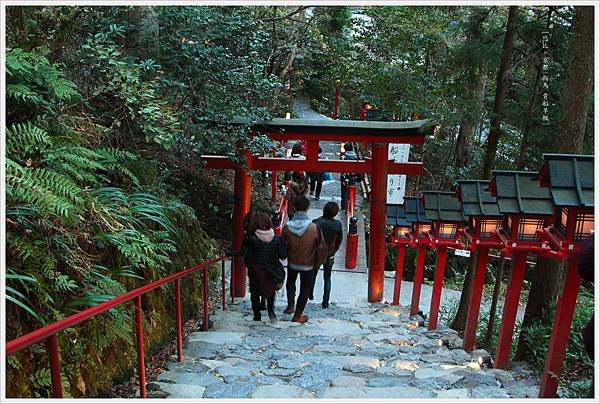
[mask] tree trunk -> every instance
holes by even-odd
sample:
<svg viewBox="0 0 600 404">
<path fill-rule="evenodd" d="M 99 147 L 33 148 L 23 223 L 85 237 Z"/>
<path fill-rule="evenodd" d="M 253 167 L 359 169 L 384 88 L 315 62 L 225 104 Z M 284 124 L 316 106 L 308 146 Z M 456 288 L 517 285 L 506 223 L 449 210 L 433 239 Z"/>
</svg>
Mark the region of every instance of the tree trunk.
<svg viewBox="0 0 600 404">
<path fill-rule="evenodd" d="M 561 119 L 555 139 L 555 151 L 559 153 L 581 153 L 582 149 L 588 112 L 589 103 L 593 85 L 594 51 L 594 12 L 593 7 L 577 6 L 575 10 L 575 23 L 571 46 L 569 63 L 564 84 L 561 103 Z M 556 300 L 563 287 L 566 270 L 560 262 L 551 259 L 539 257 L 532 278 L 530 292 L 522 325 L 523 330 L 537 320 L 542 320 L 542 311 Z M 526 359 L 530 353 L 524 342 L 524 333 L 521 333 L 517 352 L 517 359 Z"/>
<path fill-rule="evenodd" d="M 157 61 L 159 49 L 159 30 L 158 17 L 153 7 L 149 6 L 133 6 L 128 11 L 127 18 L 128 22 L 127 35 L 127 52 L 131 57 L 145 59 L 151 58 Z"/>
<path fill-rule="evenodd" d="M 483 179 L 490 179 L 492 170 L 495 165 L 495 161 L 498 143 L 501 133 L 500 127 L 502 120 L 503 107 L 509 84 L 509 69 L 512 56 L 516 19 L 518 9 L 517 5 L 509 7 L 508 19 L 504 39 L 502 55 L 496 82 L 496 91 L 490 130 L 488 136 L 486 152 L 482 176 Z"/>
<path fill-rule="evenodd" d="M 450 327 L 457 331 L 464 331 L 466 324 L 467 313 L 472 280 L 477 263 L 478 251 L 476 250 L 471 253 L 470 265 L 469 265 L 464 280 L 458 309 L 454 319 Z"/>
<path fill-rule="evenodd" d="M 467 59 L 462 63 L 463 67 L 466 71 L 465 78 L 465 89 L 468 99 L 472 101 L 463 112 L 454 153 L 454 167 L 463 167 L 467 166 L 471 159 L 471 145 L 474 139 L 476 125 L 479 118 L 483 100 L 483 93 L 480 89 L 480 84 L 484 75 L 483 63 L 480 58 L 470 58 L 467 55 Z M 469 27 L 466 33 L 466 38 L 465 45 L 476 42 L 480 40 L 480 26 L 490 12 L 487 12 L 483 17 L 478 13 L 474 13 L 471 17 Z"/>
<path fill-rule="evenodd" d="M 541 77 L 541 69 L 538 62 L 534 67 L 534 76 L 532 82 L 531 94 L 526 114 L 522 137 L 519 151 L 519 155 L 517 161 L 517 168 L 522 171 L 525 167 L 525 154 L 527 146 L 528 141 L 529 133 L 531 126 L 533 115 L 534 110 L 535 102 L 538 96 L 537 89 L 538 84 Z"/>
<path fill-rule="evenodd" d="M 506 259 L 504 257 L 500 257 L 500 261 L 497 268 L 496 277 L 493 294 L 490 310 L 487 328 L 485 336 L 484 345 L 487 349 L 491 351 L 491 340 L 494 329 L 497 306 L 500 288 L 502 281 Z"/>
</svg>

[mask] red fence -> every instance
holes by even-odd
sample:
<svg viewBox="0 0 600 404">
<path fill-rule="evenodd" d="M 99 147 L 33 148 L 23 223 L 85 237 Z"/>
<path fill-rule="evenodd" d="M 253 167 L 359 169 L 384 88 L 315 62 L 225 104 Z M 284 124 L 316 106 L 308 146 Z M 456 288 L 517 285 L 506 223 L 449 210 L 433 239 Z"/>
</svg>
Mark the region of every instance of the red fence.
<svg viewBox="0 0 600 404">
<path fill-rule="evenodd" d="M 204 306 L 203 311 L 203 330 L 208 330 L 209 321 L 208 310 L 209 302 L 208 267 L 221 261 L 222 301 L 223 309 L 225 309 L 225 264 L 226 256 L 222 256 L 163 278 L 138 288 L 98 305 L 77 313 L 10 341 L 6 343 L 6 356 L 11 355 L 41 341 L 45 340 L 49 357 L 53 397 L 62 399 L 62 388 L 60 370 L 59 348 L 57 338 L 57 333 L 80 323 L 119 305 L 135 299 L 136 311 L 136 342 L 137 346 L 140 394 L 141 398 L 146 398 L 144 351 L 143 346 L 144 342 L 142 316 L 142 295 L 170 282 L 175 281 L 175 291 L 177 326 L 177 346 L 178 360 L 182 362 L 182 328 L 180 290 L 180 279 L 203 269 Z"/>
</svg>

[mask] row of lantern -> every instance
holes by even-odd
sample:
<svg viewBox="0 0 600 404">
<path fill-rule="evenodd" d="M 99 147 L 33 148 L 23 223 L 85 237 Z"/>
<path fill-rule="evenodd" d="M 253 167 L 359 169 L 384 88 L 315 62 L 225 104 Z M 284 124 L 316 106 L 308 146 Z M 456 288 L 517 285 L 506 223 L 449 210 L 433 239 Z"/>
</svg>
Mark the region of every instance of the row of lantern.
<svg viewBox="0 0 600 404">
<path fill-rule="evenodd" d="M 494 171 L 492 180 L 471 180 L 459 181 L 455 192 L 424 192 L 421 198 L 404 197 L 404 205 L 387 205 L 388 240 L 392 246 L 398 246 L 393 304 L 399 304 L 400 285 L 404 263 L 405 247 L 418 248 L 410 314 L 414 315 L 420 312 L 419 303 L 426 248 L 438 249 L 437 260 L 429 314 L 428 329 L 436 330 L 448 247 L 478 252 L 477 263 L 470 290 L 467 318 L 462 348 L 467 352 L 473 349 L 487 265 L 489 249 L 499 249 L 503 256 L 510 256 L 513 264 L 504 304 L 504 308 L 494 360 L 494 368 L 507 368 L 528 253 L 570 262 L 563 292 L 558 300 L 548 352 L 542 378 L 540 397 L 555 397 L 558 380 L 552 376 L 560 374 L 569 336 L 580 280 L 576 265 L 576 256 L 583 242 L 594 229 L 594 197 L 593 156 L 544 154 L 545 163 L 540 172 L 512 171 Z"/>
</svg>

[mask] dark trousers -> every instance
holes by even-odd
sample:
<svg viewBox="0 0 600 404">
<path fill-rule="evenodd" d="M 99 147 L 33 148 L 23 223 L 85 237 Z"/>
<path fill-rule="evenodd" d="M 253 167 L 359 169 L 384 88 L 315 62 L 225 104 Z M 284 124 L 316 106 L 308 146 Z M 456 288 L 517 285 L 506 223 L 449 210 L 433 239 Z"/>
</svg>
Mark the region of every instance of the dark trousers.
<svg viewBox="0 0 600 404">
<path fill-rule="evenodd" d="M 260 311 L 260 307 L 261 295 L 258 293 L 251 293 L 250 295 L 253 313 L 255 318 L 260 319 L 261 315 Z M 274 313 L 274 307 L 275 295 L 266 298 L 267 302 L 267 309 L 269 314 Z"/>
<path fill-rule="evenodd" d="M 341 184 L 341 200 L 340 209 L 344 211 L 346 208 L 346 186 L 344 183 L 344 181 L 342 181 Z"/>
<path fill-rule="evenodd" d="M 308 177 L 310 181 L 310 194 L 315 193 L 315 196 L 319 198 L 321 193 L 323 181 L 323 173 L 308 173 Z M 315 188 L 316 188 L 316 192 L 315 192 Z"/>
<path fill-rule="evenodd" d="M 329 303 L 331 287 L 331 278 L 332 268 L 334 263 L 334 259 L 332 258 L 325 261 L 323 265 L 323 271 L 324 287 L 323 298 L 322 303 Z"/>
<path fill-rule="evenodd" d="M 316 270 L 302 271 L 298 271 L 288 268 L 286 287 L 288 306 L 290 306 L 294 302 L 296 290 L 296 280 L 300 274 L 300 292 L 296 304 L 294 317 L 298 317 L 302 314 L 314 285 Z"/>
</svg>

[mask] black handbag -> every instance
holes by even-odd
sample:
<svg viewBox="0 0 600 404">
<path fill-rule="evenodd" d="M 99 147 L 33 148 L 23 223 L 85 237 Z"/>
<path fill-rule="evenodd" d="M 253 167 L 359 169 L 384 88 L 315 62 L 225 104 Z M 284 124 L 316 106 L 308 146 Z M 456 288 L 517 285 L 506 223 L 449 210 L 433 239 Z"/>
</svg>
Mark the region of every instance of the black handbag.
<svg viewBox="0 0 600 404">
<path fill-rule="evenodd" d="M 265 263 L 265 270 L 275 285 L 276 291 L 282 288 L 284 283 L 285 277 L 285 271 L 283 266 L 279 259 L 276 259 L 274 265 L 271 265 L 266 259 L 264 255 L 264 251 L 260 252 Z"/>
</svg>

